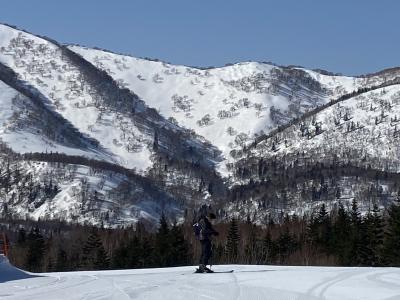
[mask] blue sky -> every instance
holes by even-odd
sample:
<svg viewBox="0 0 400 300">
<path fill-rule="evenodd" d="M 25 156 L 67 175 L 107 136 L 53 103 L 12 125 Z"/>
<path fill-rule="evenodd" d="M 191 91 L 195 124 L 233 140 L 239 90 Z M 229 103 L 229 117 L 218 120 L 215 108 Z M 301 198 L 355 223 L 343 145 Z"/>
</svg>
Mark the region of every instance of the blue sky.
<svg viewBox="0 0 400 300">
<path fill-rule="evenodd" d="M 158 58 L 172 63 L 196 66 L 220 66 L 227 63 L 252 60 L 259 61 L 269 61 L 284 65 L 300 65 L 310 68 L 320 68 L 349 75 L 373 72 L 381 69 L 400 65 L 400 0 L 381 0 L 377 1 L 363 0 L 282 0 L 278 1 L 260 0 L 196 0 L 161 0 L 155 1 L 115 0 L 111 1 L 97 0 L 71 0 L 65 1 L 51 0 L 13 0 L 1 2 L 0 21 L 11 24 L 35 33 L 48 36 L 65 43 L 77 43 L 89 46 L 94 46 L 142 57 Z"/>
</svg>

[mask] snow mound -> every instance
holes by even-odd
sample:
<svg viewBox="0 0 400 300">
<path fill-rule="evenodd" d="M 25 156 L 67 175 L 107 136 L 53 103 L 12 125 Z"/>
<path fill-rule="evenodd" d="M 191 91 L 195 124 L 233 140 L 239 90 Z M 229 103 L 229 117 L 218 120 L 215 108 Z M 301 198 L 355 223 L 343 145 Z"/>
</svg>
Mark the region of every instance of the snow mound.
<svg viewBox="0 0 400 300">
<path fill-rule="evenodd" d="M 26 279 L 31 278 L 37 276 L 32 275 L 17 268 L 11 265 L 8 260 L 4 255 L 0 255 L 0 283 L 3 283 L 9 281 L 21 279 Z"/>
</svg>

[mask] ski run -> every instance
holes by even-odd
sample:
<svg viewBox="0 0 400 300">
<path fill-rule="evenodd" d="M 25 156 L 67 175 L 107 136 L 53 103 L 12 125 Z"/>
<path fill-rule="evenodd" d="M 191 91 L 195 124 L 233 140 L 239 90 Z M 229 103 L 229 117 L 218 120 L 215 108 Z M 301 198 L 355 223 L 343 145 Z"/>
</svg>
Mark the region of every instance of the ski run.
<svg viewBox="0 0 400 300">
<path fill-rule="evenodd" d="M 194 267 L 185 267 L 154 269 L 138 269 L 132 270 L 49 273 L 34 274 L 25 272 L 11 266 L 6 258 L 2 257 L 0 261 L 0 299 L 14 300 L 45 300 L 58 299 L 81 300 L 108 299 L 123 300 L 134 299 L 165 300 L 170 299 L 179 300 L 198 299 L 251 300 L 255 299 L 276 300 L 345 300 L 349 299 L 378 300 L 393 300 L 400 299 L 400 268 L 368 268 L 322 267 L 272 266 L 261 265 L 257 266 L 243 265 L 220 265 L 212 267 L 216 271 L 225 271 L 234 269 L 234 273 L 193 274 Z"/>
</svg>

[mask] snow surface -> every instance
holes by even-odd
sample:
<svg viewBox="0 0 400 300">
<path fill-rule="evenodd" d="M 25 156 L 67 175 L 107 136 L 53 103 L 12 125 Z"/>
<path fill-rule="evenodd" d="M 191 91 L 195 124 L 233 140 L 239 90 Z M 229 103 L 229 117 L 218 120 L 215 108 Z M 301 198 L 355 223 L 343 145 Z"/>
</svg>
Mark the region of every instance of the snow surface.
<svg viewBox="0 0 400 300">
<path fill-rule="evenodd" d="M 225 158 L 216 169 L 235 185 L 232 166 L 245 156 L 281 158 L 289 164 L 296 153 L 315 154 L 321 159 L 333 153 L 344 160 L 349 153 L 357 152 L 356 159 L 363 157 L 377 169 L 384 169 L 386 164 L 395 172 L 400 170 L 400 147 L 398 141 L 400 134 L 400 87 L 395 86 L 363 94 L 321 111 L 303 122 L 311 132 L 311 136 L 301 134 L 300 125 L 293 126 L 247 151 L 241 151 L 244 145 L 251 146 L 257 137 L 333 99 L 364 87 L 375 86 L 399 75 L 400 69 L 389 70 L 369 76 L 359 77 L 324 75 L 318 72 L 295 67 L 282 67 L 264 63 L 245 62 L 219 68 L 202 69 L 165 63 L 76 46 L 68 47 L 98 68 L 105 71 L 116 80 L 121 88 L 127 88 L 140 97 L 150 107 L 154 108 L 171 121 L 156 125 L 169 127 L 170 132 L 186 128 L 200 136 L 201 141 L 207 140 L 221 151 Z M 90 81 L 80 65 L 63 55 L 60 46 L 49 40 L 0 24 L 0 63 L 10 67 L 27 87 L 41 93 L 47 110 L 62 117 L 62 125 L 73 128 L 70 141 L 63 141 L 57 131 L 32 103 L 25 105 L 30 100 L 0 81 L 0 139 L 18 153 L 33 152 L 57 152 L 105 160 L 132 168 L 143 174 L 152 166 L 151 151 L 154 138 L 154 128 L 141 128 L 127 113 L 102 106 L 94 88 L 96 84 Z M 12 205 L 15 213 L 32 217 L 64 218 L 97 223 L 108 212 L 118 215 L 116 225 L 134 222 L 141 218 L 157 220 L 160 208 L 150 196 L 141 197 L 141 186 L 135 186 L 132 190 L 136 200 L 121 205 L 115 202 L 119 184 L 128 182 L 123 178 L 114 179 L 104 174 L 95 174 L 87 167 L 72 168 L 67 179 L 60 173 L 57 183 L 61 190 L 52 201 Z M 34 163 L 23 165 L 24 171 L 48 180 L 57 169 L 45 164 L 42 169 Z M 196 178 L 171 172 L 166 181 L 166 187 L 184 179 L 186 186 L 199 186 Z M 95 207 L 86 207 L 82 200 L 88 191 L 91 195 L 96 191 L 100 198 Z M 1 194 L 0 203 L 9 203 L 13 194 Z M 322 126 L 322 133 L 313 135 L 315 121 Z M 83 140 L 81 148 L 72 143 Z M 259 206 L 252 205 L 251 210 L 260 210 Z M 351 119 L 343 120 L 347 111 Z M 12 192 L 18 192 L 18 187 L 14 186 Z M 41 130 L 48 129 L 47 135 Z M 93 215 L 87 216 L 88 209 Z M 210 195 L 204 194 L 203 200 Z"/>
<path fill-rule="evenodd" d="M 140 97 L 148 106 L 156 109 L 166 118 L 172 118 L 178 125 L 192 130 L 222 151 L 223 156 L 229 161 L 231 150 L 240 148 L 256 136 L 265 133 L 316 107 L 326 103 L 331 99 L 365 86 L 379 83 L 390 78 L 387 74 L 365 78 L 325 75 L 305 69 L 274 66 L 270 64 L 253 62 L 244 62 L 220 68 L 215 68 L 206 70 L 154 61 L 77 46 L 68 46 L 72 50 L 79 54 L 98 68 L 104 70 L 118 82 L 121 87 L 128 88 Z M 102 159 L 116 162 L 122 165 L 144 171 L 151 167 L 150 151 L 148 146 L 152 144 L 152 138 L 143 133 L 130 119 L 124 116 L 122 112 L 100 111 L 95 104 L 97 100 L 90 85 L 77 65 L 64 57 L 58 45 L 40 37 L 0 24 L 0 63 L 9 66 L 27 85 L 36 89 L 48 99 L 48 106 L 63 117 L 83 134 L 97 140 L 102 148 L 112 155 L 112 159 L 107 155 Z M 223 160 L 219 165 L 220 174 L 230 175 Z M 68 154 L 68 149 L 59 149 Z"/>
<path fill-rule="evenodd" d="M 99 68 L 106 71 L 111 76 L 120 83 L 120 87 L 127 87 L 138 95 L 151 107 L 156 108 L 165 118 L 173 118 L 179 125 L 193 130 L 216 146 L 221 150 L 224 156 L 228 157 L 231 150 L 256 134 L 267 132 L 276 127 L 277 123 L 271 116 L 270 112 L 271 106 L 286 112 L 292 101 L 290 96 L 274 92 L 271 82 L 271 70 L 280 68 L 268 64 L 252 62 L 245 62 L 226 67 L 205 70 L 126 56 L 99 50 L 70 45 L 69 48 L 79 54 Z M 310 92 L 308 95 L 310 99 L 316 97 L 315 106 L 326 103 L 329 99 L 326 95 L 320 95 Z M 339 87 L 342 81 L 338 80 L 332 83 L 333 88 Z M 224 175 L 224 164 L 220 164 L 219 171 Z M 354 79 L 346 79 L 347 88 L 351 90 L 349 81 Z M 299 101 L 308 102 L 304 99 Z"/>
<path fill-rule="evenodd" d="M 131 299 L 142 299 L 161 300 L 220 299 L 226 300 L 235 299 L 261 299 L 280 300 L 284 299 L 311 300 L 348 300 L 352 299 L 391 300 L 400 299 L 400 269 L 396 268 L 295 267 L 289 266 L 260 266 L 238 265 L 222 265 L 213 267 L 214 271 L 234 270 L 234 273 L 208 274 L 193 274 L 194 267 L 184 267 L 157 269 L 139 269 L 133 270 L 51 273 L 37 274 L 42 277 L 32 277 L 36 274 L 23 273 L 26 279 L 17 278 L 12 274 L 21 274 L 19 270 L 13 268 L 4 260 L 0 265 L 0 299 L 15 299 L 43 300 L 52 299 L 114 299 L 118 300 Z"/>
<path fill-rule="evenodd" d="M 400 123 L 400 84 L 388 87 L 370 91 L 331 106 L 306 119 L 302 123 L 291 126 L 277 135 L 279 142 L 277 143 L 272 139 L 261 142 L 256 148 L 251 150 L 254 155 L 260 157 L 282 157 L 295 154 L 302 151 L 311 155 L 316 153 L 321 157 L 328 157 L 335 154 L 339 157 L 344 157 L 351 151 L 358 154 L 350 158 L 358 162 L 362 158 L 367 158 L 369 164 L 376 169 L 384 169 L 394 172 L 400 172 L 400 146 L 398 142 Z M 310 133 L 310 137 L 301 133 L 301 126 L 307 127 Z M 311 124 L 318 124 L 322 133 L 315 135 L 315 125 Z M 273 143 L 276 149 L 271 151 Z"/>
<path fill-rule="evenodd" d="M 174 203 L 165 203 L 161 201 L 155 201 L 144 191 L 143 187 L 129 180 L 126 176 L 109 172 L 97 172 L 87 166 L 67 164 L 59 167 L 54 164 L 46 162 L 23 161 L 18 164 L 19 173 L 32 177 L 32 184 L 47 184 L 51 181 L 58 186 L 59 192 L 53 197 L 48 198 L 40 193 L 33 202 L 23 195 L 23 190 L 27 188 L 21 184 L 13 184 L 8 193 L 0 192 L 0 205 L 11 202 L 14 197 L 20 199 L 17 205 L 8 205 L 9 213 L 34 219 L 54 219 L 70 222 L 87 223 L 100 226 L 102 224 L 111 227 L 123 226 L 137 223 L 140 220 L 147 220 L 156 225 L 162 213 L 170 213 L 178 218 L 182 215 L 182 210 Z M 120 189 L 119 185 L 129 186 L 126 198 L 114 194 Z M 28 180 L 24 185 L 29 184 Z M 86 197 L 81 196 L 86 193 Z M 85 200 L 88 197 L 90 201 Z"/>
<path fill-rule="evenodd" d="M 244 62 L 224 67 L 206 70 L 144 59 L 78 46 L 68 46 L 71 50 L 77 53 L 100 69 L 105 71 L 124 87 L 128 88 L 137 94 L 151 107 L 156 109 L 167 118 L 172 118 L 181 126 L 191 129 L 208 140 L 221 151 L 226 160 L 218 165 L 218 171 L 225 176 L 229 175 L 225 163 L 229 162 L 231 150 L 240 148 L 245 142 L 251 142 L 255 136 L 268 132 L 305 112 L 326 103 L 330 100 L 367 86 L 376 85 L 393 78 L 394 74 L 382 76 L 359 77 L 324 75 L 317 72 L 301 68 L 286 68 L 258 62 Z M 326 89 L 324 94 L 311 89 L 301 81 L 305 75 L 289 73 L 296 70 L 304 72 Z M 287 82 L 276 78 L 275 72 L 280 72 L 291 78 Z M 279 110 L 278 119 L 271 113 L 275 109 Z M 300 83 L 292 84 L 298 79 Z"/>
<path fill-rule="evenodd" d="M 46 40 L 19 30 L 0 24 L 0 62 L 11 68 L 18 74 L 19 78 L 25 81 L 44 95 L 50 101 L 49 106 L 67 120 L 82 133 L 97 140 L 103 148 L 115 155 L 115 159 L 122 165 L 140 170 L 145 170 L 151 165 L 150 154 L 143 137 L 139 130 L 130 119 L 111 111 L 102 112 L 94 106 L 95 98 L 91 92 L 89 86 L 82 82 L 82 73 L 77 67 L 64 58 L 58 46 Z M 126 146 L 129 140 L 141 141 L 140 150 L 133 153 L 129 152 Z M 104 160 L 110 161 L 109 157 L 105 155 Z M 125 132 L 128 128 L 130 133 L 125 134 Z M 71 154 L 65 150 L 64 153 Z"/>
<path fill-rule="evenodd" d="M 0 255 L 0 284 L 11 281 L 36 277 L 35 275 L 29 273 L 14 267 L 9 263 L 8 259 L 4 255 Z M 0 298 L 4 297 L 5 296 L 0 290 Z"/>
<path fill-rule="evenodd" d="M 1 141 L 6 143 L 12 150 L 18 153 L 41 152 L 53 152 L 66 153 L 72 155 L 78 155 L 98 159 L 104 158 L 104 154 L 100 156 L 98 152 L 87 151 L 77 148 L 68 147 L 47 138 L 43 135 L 38 133 L 43 125 L 36 121 L 26 104 L 28 101 L 30 106 L 35 106 L 30 100 L 0 80 L 0 137 Z"/>
</svg>

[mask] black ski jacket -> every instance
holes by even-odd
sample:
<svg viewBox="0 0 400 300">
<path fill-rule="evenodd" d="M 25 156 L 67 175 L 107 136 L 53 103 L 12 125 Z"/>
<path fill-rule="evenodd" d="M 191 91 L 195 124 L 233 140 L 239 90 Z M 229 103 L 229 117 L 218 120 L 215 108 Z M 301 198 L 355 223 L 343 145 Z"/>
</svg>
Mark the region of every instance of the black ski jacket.
<svg viewBox="0 0 400 300">
<path fill-rule="evenodd" d="M 213 235 L 216 236 L 219 234 L 213 227 L 211 223 L 208 219 L 208 218 L 204 216 L 200 218 L 198 223 L 200 224 L 202 229 L 201 230 L 199 240 L 210 240 Z"/>
</svg>

